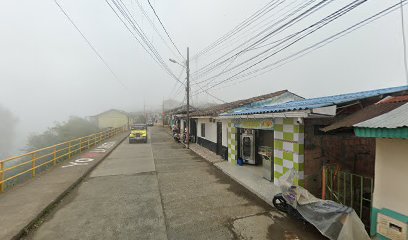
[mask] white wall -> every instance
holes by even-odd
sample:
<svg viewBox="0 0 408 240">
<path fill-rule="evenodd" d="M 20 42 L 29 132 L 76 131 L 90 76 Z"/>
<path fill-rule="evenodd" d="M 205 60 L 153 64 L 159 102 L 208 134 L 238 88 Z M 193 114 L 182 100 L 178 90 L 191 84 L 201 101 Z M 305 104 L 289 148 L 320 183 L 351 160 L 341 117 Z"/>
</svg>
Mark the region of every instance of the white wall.
<svg viewBox="0 0 408 240">
<path fill-rule="evenodd" d="M 404 215 L 408 216 L 408 189 L 407 185 L 408 181 L 408 140 L 396 139 L 376 139 L 375 179 L 373 201 L 373 207 L 378 209 L 387 208 Z"/>
<path fill-rule="evenodd" d="M 209 118 L 200 118 L 198 119 L 197 130 L 197 135 L 200 137 L 208 140 L 215 143 L 217 142 L 217 124 L 209 121 Z M 205 123 L 205 137 L 202 137 L 201 130 L 201 124 L 204 123 Z"/>
</svg>

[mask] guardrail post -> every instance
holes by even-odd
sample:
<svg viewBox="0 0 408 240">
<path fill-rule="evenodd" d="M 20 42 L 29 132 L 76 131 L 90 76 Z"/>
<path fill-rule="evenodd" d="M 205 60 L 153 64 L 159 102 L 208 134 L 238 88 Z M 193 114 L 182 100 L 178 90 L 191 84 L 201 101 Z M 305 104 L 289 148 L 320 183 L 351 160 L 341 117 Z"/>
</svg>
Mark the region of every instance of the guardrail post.
<svg viewBox="0 0 408 240">
<path fill-rule="evenodd" d="M 0 183 L 1 181 L 0 186 L 0 192 L 3 192 L 4 190 L 4 188 L 5 182 L 3 182 L 4 180 L 4 175 L 5 177 L 4 170 L 4 162 L 0 162 Z"/>
<path fill-rule="evenodd" d="M 70 160 L 71 157 L 71 142 L 69 142 L 68 145 L 68 156 Z"/>
<path fill-rule="evenodd" d="M 54 146 L 53 155 L 53 163 L 55 167 L 56 164 L 56 147 L 58 146 Z"/>
<path fill-rule="evenodd" d="M 32 156 L 32 177 L 35 177 L 36 173 L 36 168 L 35 170 L 36 163 L 35 165 L 36 160 L 35 157 L 35 153 L 33 153 Z"/>
</svg>

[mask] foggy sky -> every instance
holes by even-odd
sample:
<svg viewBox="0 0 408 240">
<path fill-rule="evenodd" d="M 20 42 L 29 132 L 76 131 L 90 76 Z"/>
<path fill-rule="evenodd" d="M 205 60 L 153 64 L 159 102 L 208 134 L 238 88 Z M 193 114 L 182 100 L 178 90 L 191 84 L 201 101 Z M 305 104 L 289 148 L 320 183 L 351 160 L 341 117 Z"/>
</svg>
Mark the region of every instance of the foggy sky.
<svg viewBox="0 0 408 240">
<path fill-rule="evenodd" d="M 142 109 L 144 104 L 149 108 L 159 108 L 163 98 L 167 98 L 176 83 L 144 52 L 103 0 L 69 0 L 59 1 L 72 18 L 109 64 L 127 89 L 119 84 L 60 11 L 52 0 L 1 0 L 0 5 L 0 104 L 11 110 L 20 119 L 18 131 L 22 137 L 30 132 L 41 131 L 56 121 L 66 120 L 70 115 L 89 116 L 113 108 L 133 111 Z M 405 84 L 403 66 L 400 13 L 397 11 L 360 29 L 345 37 L 292 63 L 288 64 L 261 77 L 226 88 L 210 92 L 225 101 L 230 101 L 285 89 L 305 97 L 310 97 L 396 86 Z M 267 0 L 152 0 L 155 8 L 178 47 L 185 54 L 186 46 L 190 47 L 191 55 L 204 48 L 268 2 Z M 342 29 L 397 1 L 372 0 L 298 46 L 293 51 Z M 170 58 L 179 58 L 167 50 L 145 19 L 138 13 L 137 20 L 166 61 Z M 191 63 L 191 71 L 209 62 L 204 58 Z M 180 66 L 168 62 L 169 66 L 177 76 L 181 70 Z M 153 15 L 145 0 L 139 0 L 152 19 Z M 193 101 L 216 101 L 211 97 L 203 95 Z M 337 5 L 328 8 L 327 13 L 350 1 L 338 1 Z M 134 11 L 138 11 L 133 0 L 128 3 Z M 183 93 L 175 97 L 182 101 Z M 155 19 L 156 27 L 161 27 Z"/>
</svg>

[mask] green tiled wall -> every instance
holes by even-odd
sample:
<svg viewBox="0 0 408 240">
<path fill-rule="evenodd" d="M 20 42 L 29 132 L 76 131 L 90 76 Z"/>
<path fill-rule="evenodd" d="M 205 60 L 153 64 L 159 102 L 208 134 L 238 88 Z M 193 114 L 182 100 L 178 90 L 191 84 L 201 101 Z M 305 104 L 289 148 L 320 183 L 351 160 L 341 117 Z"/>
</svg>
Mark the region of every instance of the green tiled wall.
<svg viewBox="0 0 408 240">
<path fill-rule="evenodd" d="M 304 180 L 304 126 L 297 123 L 296 118 L 275 118 L 274 127 L 274 181 L 276 185 L 280 177 L 289 170 L 293 168 L 297 171 L 299 178 L 295 179 L 295 183 L 302 186 L 304 183 L 303 178 Z"/>
<path fill-rule="evenodd" d="M 237 164 L 237 138 L 236 140 L 237 134 L 237 128 L 235 128 L 232 122 L 228 122 L 227 126 L 228 134 L 228 160 L 230 163 Z"/>
</svg>

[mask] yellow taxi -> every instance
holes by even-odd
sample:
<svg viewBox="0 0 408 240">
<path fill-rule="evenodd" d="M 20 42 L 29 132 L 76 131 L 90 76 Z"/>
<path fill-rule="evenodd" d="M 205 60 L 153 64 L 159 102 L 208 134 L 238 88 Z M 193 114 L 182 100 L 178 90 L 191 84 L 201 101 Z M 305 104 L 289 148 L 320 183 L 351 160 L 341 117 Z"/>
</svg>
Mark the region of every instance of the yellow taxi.
<svg viewBox="0 0 408 240">
<path fill-rule="evenodd" d="M 147 125 L 145 124 L 136 124 L 131 127 L 131 132 L 129 136 L 129 143 L 135 143 L 140 142 L 147 143 Z"/>
</svg>

